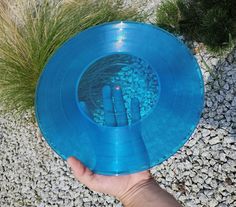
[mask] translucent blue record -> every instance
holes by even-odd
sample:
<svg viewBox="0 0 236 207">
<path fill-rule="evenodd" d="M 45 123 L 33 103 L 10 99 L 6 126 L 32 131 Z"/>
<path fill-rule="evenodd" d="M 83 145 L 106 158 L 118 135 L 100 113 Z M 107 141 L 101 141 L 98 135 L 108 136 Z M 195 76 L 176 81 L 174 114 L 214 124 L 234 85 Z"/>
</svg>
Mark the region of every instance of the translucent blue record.
<svg viewBox="0 0 236 207">
<path fill-rule="evenodd" d="M 171 156 L 186 142 L 193 132 L 200 118 L 204 101 L 204 86 L 201 71 L 195 59 L 182 42 L 169 33 L 157 27 L 143 23 L 129 22 L 112 22 L 90 28 L 80 33 L 63 44 L 49 60 L 39 80 L 36 93 L 36 102 L 35 107 L 38 124 L 46 140 L 53 150 L 66 160 L 69 156 L 75 156 L 94 172 L 99 174 L 112 175 L 128 174 L 148 169 L 162 162 Z"/>
</svg>

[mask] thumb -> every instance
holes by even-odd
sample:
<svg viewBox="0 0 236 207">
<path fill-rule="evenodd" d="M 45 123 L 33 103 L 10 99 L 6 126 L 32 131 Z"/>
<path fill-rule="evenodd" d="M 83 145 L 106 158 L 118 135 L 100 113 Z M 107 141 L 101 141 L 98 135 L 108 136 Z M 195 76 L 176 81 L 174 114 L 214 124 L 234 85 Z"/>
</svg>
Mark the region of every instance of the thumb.
<svg viewBox="0 0 236 207">
<path fill-rule="evenodd" d="M 93 181 L 94 175 L 92 171 L 91 171 L 86 167 L 77 159 L 74 157 L 69 157 L 67 160 L 68 164 L 72 169 L 73 173 L 76 178 L 77 179 L 82 183 L 88 186 L 89 188 L 89 184 L 91 184 L 92 179 Z"/>
</svg>

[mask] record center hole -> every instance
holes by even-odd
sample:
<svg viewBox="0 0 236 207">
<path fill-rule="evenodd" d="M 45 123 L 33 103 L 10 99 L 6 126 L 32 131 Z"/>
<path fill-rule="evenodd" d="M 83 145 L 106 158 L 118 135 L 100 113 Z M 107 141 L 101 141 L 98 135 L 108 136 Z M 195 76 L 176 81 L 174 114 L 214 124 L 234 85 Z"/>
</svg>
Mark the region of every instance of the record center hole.
<svg viewBox="0 0 236 207">
<path fill-rule="evenodd" d="M 114 102 L 115 100 L 113 94 L 110 100 L 115 110 L 109 111 L 109 116 L 115 117 L 115 119 L 119 119 L 120 116 L 125 117 L 126 115 L 129 125 L 135 123 L 131 115 L 132 114 L 131 107 L 131 100 L 134 99 L 139 101 L 139 107 L 141 119 L 147 115 L 157 102 L 158 88 L 159 83 L 157 75 L 146 61 L 140 58 L 127 54 L 113 54 L 99 59 L 93 63 L 86 69 L 79 82 L 79 87 L 78 91 L 80 108 L 86 113 L 88 117 L 100 125 L 117 126 L 117 121 L 114 123 L 108 124 L 104 117 L 104 108 L 102 91 L 104 86 L 109 87 L 112 91 L 121 89 L 125 107 L 125 111 L 116 110 Z M 118 104 L 119 107 L 122 104 Z"/>
</svg>

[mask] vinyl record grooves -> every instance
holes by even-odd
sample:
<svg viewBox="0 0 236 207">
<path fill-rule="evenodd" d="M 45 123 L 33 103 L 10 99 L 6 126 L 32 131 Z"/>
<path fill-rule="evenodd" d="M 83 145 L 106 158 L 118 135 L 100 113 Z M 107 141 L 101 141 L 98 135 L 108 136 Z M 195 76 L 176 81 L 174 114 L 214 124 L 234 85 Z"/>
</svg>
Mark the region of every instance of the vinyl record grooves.
<svg viewBox="0 0 236 207">
<path fill-rule="evenodd" d="M 199 120 L 203 108 L 204 96 L 204 86 L 201 71 L 195 59 L 182 42 L 169 33 L 157 27 L 143 23 L 131 22 L 112 22 L 90 28 L 80 33 L 63 44 L 49 60 L 39 80 L 36 93 L 36 102 L 35 107 L 38 124 L 44 137 L 53 150 L 64 159 L 74 156 L 81 160 L 86 166 L 96 173 L 107 175 L 115 175 L 128 174 L 148 169 L 162 162 L 171 156 L 186 142 L 193 132 Z"/>
</svg>

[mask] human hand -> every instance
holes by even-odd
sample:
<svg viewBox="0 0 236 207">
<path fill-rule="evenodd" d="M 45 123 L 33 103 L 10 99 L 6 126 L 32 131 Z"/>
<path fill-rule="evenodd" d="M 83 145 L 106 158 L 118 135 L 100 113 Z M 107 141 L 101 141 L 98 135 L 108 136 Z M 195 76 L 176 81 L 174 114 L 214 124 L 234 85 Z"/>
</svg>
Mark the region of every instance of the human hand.
<svg viewBox="0 0 236 207">
<path fill-rule="evenodd" d="M 151 177 L 149 171 L 145 171 L 132 174 L 128 175 L 114 176 L 107 176 L 96 174 L 95 174 L 86 167 L 78 160 L 74 157 L 70 157 L 69 159 L 68 157 L 68 163 L 69 165 L 72 169 L 74 176 L 82 183 L 92 190 L 99 192 L 100 192 L 114 196 L 118 199 L 121 200 L 128 194 L 131 189 L 148 181 Z"/>
<path fill-rule="evenodd" d="M 129 191 L 136 186 L 147 181 L 151 178 L 149 171 L 145 171 L 128 175 L 116 176 L 106 176 L 95 174 L 86 167 L 78 160 L 74 157 L 68 158 L 68 163 L 71 168 L 75 176 L 79 181 L 87 186 L 92 190 L 112 195 L 120 199 L 126 196 Z M 103 86 L 103 96 L 104 112 L 105 124 L 109 126 L 121 126 L 128 125 L 128 120 L 121 89 L 118 85 L 113 90 L 108 86 Z M 138 99 L 131 99 L 131 112 L 132 122 L 137 122 L 140 118 L 139 102 Z M 112 96 L 114 99 L 114 104 L 112 103 Z M 87 107 L 84 103 L 82 107 Z M 84 110 L 87 111 L 87 109 Z"/>
</svg>

